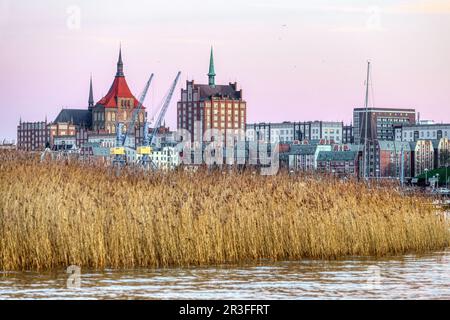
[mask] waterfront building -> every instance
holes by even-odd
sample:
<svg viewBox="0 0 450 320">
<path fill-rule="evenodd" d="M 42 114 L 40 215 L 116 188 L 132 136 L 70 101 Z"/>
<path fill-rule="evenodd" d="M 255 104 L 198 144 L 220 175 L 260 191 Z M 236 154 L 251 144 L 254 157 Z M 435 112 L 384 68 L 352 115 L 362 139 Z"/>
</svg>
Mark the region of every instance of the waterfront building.
<svg viewBox="0 0 450 320">
<path fill-rule="evenodd" d="M 279 142 L 285 142 L 321 140 L 321 139 L 331 141 L 334 143 L 342 143 L 343 139 L 343 130 L 344 126 L 342 122 L 320 121 L 292 122 L 285 121 L 287 122 L 275 123 L 259 123 L 247 124 L 246 129 L 246 139 L 249 141 L 263 141 L 272 143 Z"/>
<path fill-rule="evenodd" d="M 333 147 L 329 144 L 292 144 L 289 151 L 288 156 L 288 164 L 289 170 L 300 171 L 309 171 L 316 170 L 318 166 L 318 156 L 320 152 L 325 151 L 331 151 Z"/>
<path fill-rule="evenodd" d="M 47 118 L 45 121 L 35 122 L 25 122 L 19 121 L 19 125 L 17 127 L 17 149 L 25 151 L 41 151 L 45 149 L 46 145 L 48 145 L 50 141 L 50 131 L 48 127 Z"/>
<path fill-rule="evenodd" d="M 378 146 L 377 150 L 378 152 L 375 156 L 378 166 L 379 171 L 378 177 L 383 178 L 401 178 L 403 169 L 403 177 L 408 178 L 413 177 L 413 165 L 412 161 L 413 157 L 413 152 L 411 149 L 410 144 L 406 142 L 388 141 L 377 141 Z M 402 158 L 403 160 L 403 166 L 402 163 Z"/>
<path fill-rule="evenodd" d="M 334 143 L 342 143 L 343 127 L 343 122 L 321 121 L 312 121 L 311 124 L 311 140 L 317 140 L 324 139 L 330 141 Z"/>
<path fill-rule="evenodd" d="M 76 131 L 76 144 L 77 148 L 82 148 L 83 145 L 88 142 L 89 132 L 89 130 L 85 127 L 78 127 Z"/>
<path fill-rule="evenodd" d="M 249 124 L 246 125 L 246 141 L 262 141 L 274 143 L 277 142 L 292 142 L 296 140 L 304 140 L 305 138 L 303 134 L 302 128 L 300 128 L 300 123 L 294 122 L 290 122 L 287 121 L 279 123 L 265 123 L 265 122 Z"/>
<path fill-rule="evenodd" d="M 88 137 L 88 142 L 91 143 L 96 143 L 100 144 L 101 147 L 110 148 L 115 147 L 116 143 L 116 134 L 103 132 L 99 132 L 101 133 L 91 133 Z M 134 135 L 129 135 L 126 139 L 124 146 L 127 147 L 134 148 L 135 146 L 135 139 Z"/>
<path fill-rule="evenodd" d="M 414 176 L 420 175 L 426 171 L 433 170 L 435 167 L 435 149 L 432 140 L 419 140 L 415 142 L 410 142 L 411 150 L 414 150 L 414 157 L 413 161 L 414 169 Z"/>
<path fill-rule="evenodd" d="M 435 139 L 438 140 L 444 137 L 450 138 L 450 124 L 404 124 L 395 126 L 395 137 L 397 141 L 406 141 L 411 142 L 421 140 L 431 140 Z"/>
<path fill-rule="evenodd" d="M 409 143 L 386 140 L 375 140 L 368 143 L 366 148 L 362 147 L 362 153 L 366 150 L 368 159 L 366 171 L 368 178 L 401 178 L 402 167 L 403 169 L 404 178 L 412 177 L 414 173 L 412 160 L 414 151 L 409 144 Z M 364 171 L 363 164 L 361 164 L 361 176 L 364 176 Z M 402 165 L 402 152 L 403 154 L 403 168 Z"/>
<path fill-rule="evenodd" d="M 387 108 L 367 108 L 367 137 L 368 141 L 382 140 L 395 141 L 395 134 L 394 129 L 396 125 L 401 125 L 414 124 L 416 117 L 415 109 Z M 364 140 L 366 133 L 366 108 L 355 108 L 353 112 L 353 130 L 354 142 L 357 144 L 364 144 Z"/>
<path fill-rule="evenodd" d="M 440 139 L 438 143 L 437 154 L 437 158 L 436 160 L 437 164 L 437 168 L 445 167 L 446 166 L 450 166 L 450 141 L 448 137 L 445 137 Z"/>
<path fill-rule="evenodd" d="M 49 139 L 50 146 L 54 146 L 55 144 L 55 139 L 62 137 L 72 136 L 75 137 L 76 135 L 77 127 L 71 120 L 63 121 L 59 120 L 62 118 L 57 118 L 54 122 L 49 124 L 48 126 L 50 134 Z"/>
<path fill-rule="evenodd" d="M 317 168 L 319 172 L 324 172 L 333 174 L 339 176 L 350 176 L 357 177 L 359 170 L 359 153 L 355 151 L 319 151 L 317 158 Z"/>
<path fill-rule="evenodd" d="M 442 138 L 439 140 L 420 140 L 411 142 L 403 141 L 387 141 L 378 140 L 368 143 L 367 149 L 369 161 L 367 170 L 369 178 L 401 178 L 403 169 L 403 178 L 412 178 L 425 172 L 425 169 L 430 170 L 445 166 L 446 162 L 450 164 L 450 146 L 448 138 Z M 361 154 L 365 148 L 360 148 Z"/>
<path fill-rule="evenodd" d="M 237 90 L 237 83 L 230 83 L 226 85 L 222 85 L 216 84 L 215 77 L 216 76 L 214 63 L 213 52 L 211 47 L 209 71 L 208 74 L 208 84 L 197 84 L 193 81 L 186 81 L 186 89 L 181 89 L 181 98 L 177 105 L 177 129 L 186 129 L 191 135 L 191 141 L 203 141 L 203 135 L 207 129 L 218 129 L 223 131 L 223 135 L 226 135 L 225 129 L 233 130 L 237 133 L 240 130 L 245 130 L 245 126 L 247 113 L 247 106 L 242 94 L 242 90 Z"/>
<path fill-rule="evenodd" d="M 75 150 L 77 149 L 76 140 L 76 135 L 58 135 L 60 136 L 55 136 L 53 139 L 53 145 L 52 149 L 55 150 Z"/>
<path fill-rule="evenodd" d="M 158 148 L 153 149 L 152 153 L 150 155 L 151 160 L 155 165 L 157 169 L 166 170 L 172 170 L 176 168 L 180 165 L 180 156 L 176 144 L 172 143 L 168 144 L 162 146 Z"/>
<path fill-rule="evenodd" d="M 342 139 L 342 143 L 345 144 L 353 144 L 354 142 L 353 129 L 353 125 L 351 124 L 349 125 L 344 125 L 342 131 L 343 129 Z"/>
</svg>

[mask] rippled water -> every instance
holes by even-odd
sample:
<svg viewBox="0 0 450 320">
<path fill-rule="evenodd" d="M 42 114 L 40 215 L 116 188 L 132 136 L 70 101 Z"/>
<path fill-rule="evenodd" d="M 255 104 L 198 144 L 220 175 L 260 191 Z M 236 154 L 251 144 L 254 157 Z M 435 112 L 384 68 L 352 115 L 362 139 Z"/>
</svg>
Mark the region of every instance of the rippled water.
<svg viewBox="0 0 450 320">
<path fill-rule="evenodd" d="M 422 256 L 410 255 L 375 260 L 371 259 L 355 258 L 337 261 L 317 261 L 311 260 L 264 263 L 249 265 L 232 265 L 209 267 L 136 270 L 107 270 L 103 271 L 81 270 L 81 287 L 77 289 L 67 289 L 67 275 L 64 270 L 40 273 L 32 272 L 0 272 L 0 299 L 15 299 L 19 298 L 36 299 L 343 299 L 358 299 L 362 298 L 381 299 L 450 299 L 450 250 Z"/>
</svg>

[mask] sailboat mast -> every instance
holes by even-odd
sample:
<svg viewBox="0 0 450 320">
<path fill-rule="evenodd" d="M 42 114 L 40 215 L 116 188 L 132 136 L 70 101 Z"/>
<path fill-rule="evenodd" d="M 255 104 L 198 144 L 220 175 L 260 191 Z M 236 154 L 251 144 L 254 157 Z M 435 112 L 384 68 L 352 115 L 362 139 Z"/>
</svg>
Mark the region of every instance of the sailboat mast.
<svg viewBox="0 0 450 320">
<path fill-rule="evenodd" d="M 364 177 L 367 178 L 368 176 L 368 167 L 367 163 L 369 159 L 368 158 L 368 153 L 367 148 L 368 148 L 367 144 L 368 130 L 368 107 L 369 89 L 370 69 L 370 61 L 368 61 L 367 64 L 367 76 L 366 83 L 365 104 L 365 126 L 364 147 Z"/>
</svg>

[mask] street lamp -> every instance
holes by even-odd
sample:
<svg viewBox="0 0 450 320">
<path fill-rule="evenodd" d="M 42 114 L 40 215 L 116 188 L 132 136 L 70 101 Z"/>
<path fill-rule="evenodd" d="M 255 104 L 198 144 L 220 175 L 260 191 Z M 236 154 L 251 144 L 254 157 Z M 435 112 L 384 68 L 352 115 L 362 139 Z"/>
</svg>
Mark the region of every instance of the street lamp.
<svg viewBox="0 0 450 320">
<path fill-rule="evenodd" d="M 448 189 L 448 171 L 449 165 L 450 164 L 446 163 L 446 172 L 445 170 L 446 176 L 446 189 Z"/>
<path fill-rule="evenodd" d="M 439 173 L 436 174 L 436 180 L 437 178 L 436 183 L 436 188 L 439 188 Z"/>
<path fill-rule="evenodd" d="M 425 188 L 427 186 L 428 182 L 428 178 L 427 173 L 428 175 L 428 169 L 426 168 L 424 169 L 426 177 L 425 182 Z"/>
</svg>

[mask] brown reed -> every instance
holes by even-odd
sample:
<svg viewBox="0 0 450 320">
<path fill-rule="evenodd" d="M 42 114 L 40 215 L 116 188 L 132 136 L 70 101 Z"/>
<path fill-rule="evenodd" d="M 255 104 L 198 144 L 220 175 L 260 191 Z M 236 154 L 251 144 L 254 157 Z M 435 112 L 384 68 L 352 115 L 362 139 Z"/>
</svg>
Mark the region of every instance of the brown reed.
<svg viewBox="0 0 450 320">
<path fill-rule="evenodd" d="M 304 258 L 333 259 L 352 255 L 369 256 L 380 256 L 436 250 L 447 247 L 450 243 L 449 224 L 428 205 L 428 199 L 420 196 L 404 196 L 391 186 L 369 187 L 357 181 L 342 181 L 328 177 L 280 174 L 273 176 L 262 176 L 249 173 L 195 172 L 148 173 L 144 174 L 125 170 L 118 178 L 108 168 L 68 163 L 39 163 L 36 156 L 15 152 L 0 152 L 0 270 L 38 270 L 65 267 L 73 264 L 91 268 L 115 268 L 185 266 L 264 260 L 296 260 Z"/>
</svg>

